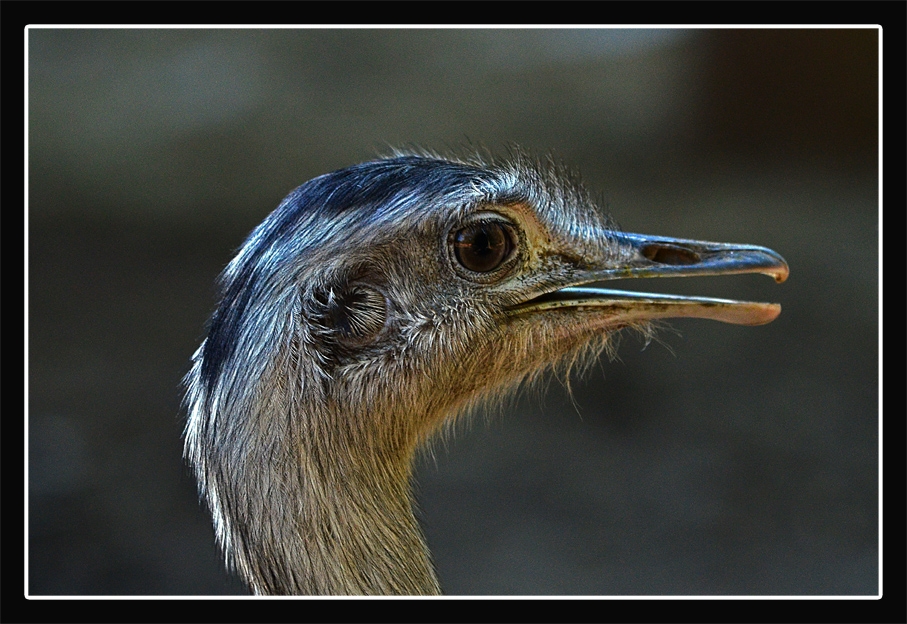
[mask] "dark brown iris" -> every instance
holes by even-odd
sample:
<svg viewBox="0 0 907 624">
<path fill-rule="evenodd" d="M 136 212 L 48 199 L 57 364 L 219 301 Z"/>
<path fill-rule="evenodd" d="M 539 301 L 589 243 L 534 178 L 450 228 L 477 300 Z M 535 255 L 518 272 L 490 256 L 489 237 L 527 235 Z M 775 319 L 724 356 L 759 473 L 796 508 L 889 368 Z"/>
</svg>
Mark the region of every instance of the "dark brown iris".
<svg viewBox="0 0 907 624">
<path fill-rule="evenodd" d="M 455 255 L 459 263 L 467 269 L 474 272 L 485 273 L 493 271 L 498 268 L 509 258 L 514 247 L 513 237 L 509 229 L 505 224 L 495 221 L 486 221 L 472 224 L 456 232 L 453 242 Z"/>
</svg>

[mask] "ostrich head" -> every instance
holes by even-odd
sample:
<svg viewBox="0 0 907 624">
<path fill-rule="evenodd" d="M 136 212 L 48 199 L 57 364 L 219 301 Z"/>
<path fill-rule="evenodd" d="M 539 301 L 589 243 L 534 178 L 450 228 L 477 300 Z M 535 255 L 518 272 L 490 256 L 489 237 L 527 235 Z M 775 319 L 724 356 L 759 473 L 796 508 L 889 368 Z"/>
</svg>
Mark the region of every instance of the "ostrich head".
<svg viewBox="0 0 907 624">
<path fill-rule="evenodd" d="M 781 257 L 766 248 L 624 234 L 602 217 L 579 183 L 555 165 L 540 165 L 522 157 L 507 165 L 459 161 L 419 155 L 402 155 L 325 174 L 298 187 L 254 230 L 220 277 L 221 299 L 187 377 L 185 453 L 212 514 L 218 541 L 230 563 L 258 594 L 433 594 L 440 590 L 411 505 L 410 482 L 413 453 L 444 424 L 476 402 L 501 395 L 550 366 L 600 352 L 615 331 L 664 317 L 700 317 L 740 324 L 766 324 L 781 312 L 778 305 L 627 292 L 588 287 L 590 283 L 619 278 L 761 272 L 783 281 L 789 270 Z"/>
</svg>

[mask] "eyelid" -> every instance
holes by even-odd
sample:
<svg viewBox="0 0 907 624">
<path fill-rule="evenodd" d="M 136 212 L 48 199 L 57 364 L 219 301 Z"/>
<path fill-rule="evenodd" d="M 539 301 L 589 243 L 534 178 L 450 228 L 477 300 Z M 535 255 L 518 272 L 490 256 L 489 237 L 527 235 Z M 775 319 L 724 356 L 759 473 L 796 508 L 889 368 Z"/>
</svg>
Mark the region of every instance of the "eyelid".
<svg viewBox="0 0 907 624">
<path fill-rule="evenodd" d="M 463 221 L 459 228 L 467 227 L 476 224 L 494 222 L 503 224 L 512 227 L 516 227 L 511 220 L 498 212 L 490 211 L 480 211 L 467 216 Z"/>
</svg>

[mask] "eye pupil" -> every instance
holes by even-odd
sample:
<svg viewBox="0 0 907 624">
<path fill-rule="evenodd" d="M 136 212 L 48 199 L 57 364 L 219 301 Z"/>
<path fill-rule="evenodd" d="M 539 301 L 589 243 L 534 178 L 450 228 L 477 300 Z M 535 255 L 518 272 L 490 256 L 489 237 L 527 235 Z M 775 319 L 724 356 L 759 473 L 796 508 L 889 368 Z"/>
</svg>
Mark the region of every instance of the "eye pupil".
<svg viewBox="0 0 907 624">
<path fill-rule="evenodd" d="M 453 241 L 455 254 L 458 261 L 463 267 L 472 271 L 484 273 L 495 270 L 509 257 L 513 247 L 512 236 L 504 224 L 496 222 L 484 222 L 470 225 L 457 232 Z"/>
</svg>

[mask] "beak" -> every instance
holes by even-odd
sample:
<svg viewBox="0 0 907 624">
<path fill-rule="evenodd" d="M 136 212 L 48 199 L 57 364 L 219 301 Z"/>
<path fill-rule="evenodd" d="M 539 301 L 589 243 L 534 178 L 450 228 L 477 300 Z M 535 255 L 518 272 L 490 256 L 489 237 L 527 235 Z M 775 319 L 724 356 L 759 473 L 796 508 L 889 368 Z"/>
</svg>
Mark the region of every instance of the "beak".
<svg viewBox="0 0 907 624">
<path fill-rule="evenodd" d="M 789 276 L 789 266 L 779 254 L 765 247 L 696 241 L 609 231 L 607 236 L 618 261 L 611 260 L 573 274 L 569 281 L 535 298 L 517 305 L 508 311 L 512 315 L 540 311 L 564 309 L 585 309 L 605 313 L 617 325 L 656 319 L 689 317 L 710 319 L 739 325 L 759 325 L 771 322 L 780 314 L 780 304 L 737 301 L 711 298 L 642 293 L 585 286 L 591 283 L 617 279 L 651 277 L 678 277 L 756 273 L 770 275 L 780 284 Z"/>
</svg>

